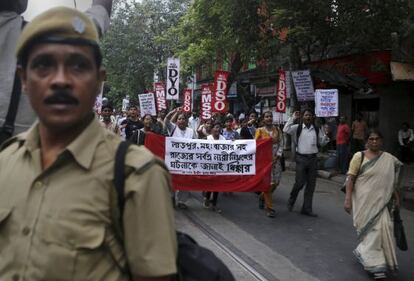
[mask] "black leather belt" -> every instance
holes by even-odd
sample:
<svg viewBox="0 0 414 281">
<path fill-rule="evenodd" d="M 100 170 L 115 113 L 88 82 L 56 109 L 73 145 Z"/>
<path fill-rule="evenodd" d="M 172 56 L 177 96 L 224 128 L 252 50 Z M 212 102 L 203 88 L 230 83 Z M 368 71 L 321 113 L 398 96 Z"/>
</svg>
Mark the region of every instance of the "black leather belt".
<svg viewBox="0 0 414 281">
<path fill-rule="evenodd" d="M 317 156 L 317 153 L 310 154 L 306 154 L 296 153 L 296 155 L 307 158 L 312 158 Z"/>
</svg>

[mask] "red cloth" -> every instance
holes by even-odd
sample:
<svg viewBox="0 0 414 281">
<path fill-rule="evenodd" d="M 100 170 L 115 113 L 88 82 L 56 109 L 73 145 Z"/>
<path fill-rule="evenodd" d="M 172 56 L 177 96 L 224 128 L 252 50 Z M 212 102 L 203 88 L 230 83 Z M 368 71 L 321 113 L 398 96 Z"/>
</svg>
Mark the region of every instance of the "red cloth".
<svg viewBox="0 0 414 281">
<path fill-rule="evenodd" d="M 266 191 L 269 189 L 270 185 L 272 161 L 272 144 L 270 139 L 256 141 L 256 175 L 241 176 L 216 175 L 212 176 L 208 175 L 172 175 L 173 190 L 211 191 L 224 192 L 241 192 Z M 145 140 L 145 146 L 156 155 L 164 160 L 165 152 L 165 137 L 157 134 L 147 133 Z"/>
<path fill-rule="evenodd" d="M 347 125 L 349 124 L 339 124 L 337 130 L 336 140 L 336 144 L 349 144 L 351 131 L 349 126 Z"/>
</svg>

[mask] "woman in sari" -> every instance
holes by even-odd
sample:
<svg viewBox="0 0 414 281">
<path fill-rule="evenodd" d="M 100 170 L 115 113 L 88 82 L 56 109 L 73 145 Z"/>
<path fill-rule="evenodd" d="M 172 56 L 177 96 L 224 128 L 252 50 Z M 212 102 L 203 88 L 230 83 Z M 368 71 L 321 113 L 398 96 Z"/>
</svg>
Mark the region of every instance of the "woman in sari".
<svg viewBox="0 0 414 281">
<path fill-rule="evenodd" d="M 358 239 L 358 246 L 353 252 L 366 271 L 375 279 L 385 279 L 387 271 L 396 271 L 398 267 L 395 250 L 395 244 L 393 234 L 393 222 L 391 216 L 392 209 L 399 207 L 399 195 L 397 190 L 399 173 L 402 163 L 392 155 L 386 152 L 381 151 L 383 135 L 377 130 L 371 130 L 368 135 L 365 151 L 355 153 L 350 164 L 346 186 L 346 196 L 344 204 L 345 210 L 353 215 L 353 224 L 357 231 Z"/>
<path fill-rule="evenodd" d="M 274 218 L 276 214 L 275 210 L 273 208 L 273 204 L 272 195 L 274 191 L 277 187 L 280 182 L 282 170 L 280 159 L 282 155 L 283 151 L 283 134 L 279 127 L 273 124 L 273 116 L 271 111 L 266 111 L 263 115 L 263 122 L 264 126 L 259 128 L 255 132 L 255 140 L 270 138 L 272 141 L 272 160 L 271 183 L 269 188 L 267 192 L 262 192 L 259 196 L 259 208 L 261 209 L 265 208 L 267 217 Z"/>
</svg>

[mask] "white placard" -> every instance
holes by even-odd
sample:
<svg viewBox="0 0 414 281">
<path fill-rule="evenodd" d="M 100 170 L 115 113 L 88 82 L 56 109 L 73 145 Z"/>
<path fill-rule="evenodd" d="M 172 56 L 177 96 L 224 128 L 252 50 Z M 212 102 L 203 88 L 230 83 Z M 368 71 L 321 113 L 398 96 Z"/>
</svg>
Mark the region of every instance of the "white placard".
<svg viewBox="0 0 414 281">
<path fill-rule="evenodd" d="M 177 58 L 168 58 L 167 69 L 167 88 L 166 99 L 169 100 L 178 100 L 179 98 L 179 84 L 180 64 L 180 60 Z"/>
<path fill-rule="evenodd" d="M 194 175 L 255 175 L 256 171 L 255 165 L 256 147 L 256 140 L 240 140 L 232 141 L 222 140 L 218 141 L 195 139 L 188 139 L 171 137 L 167 137 L 165 144 L 165 162 L 171 174 Z"/>
<path fill-rule="evenodd" d="M 129 104 L 129 96 L 127 95 L 122 101 L 122 112 L 126 112 L 128 110 Z"/>
<path fill-rule="evenodd" d="M 338 116 L 338 106 L 339 108 L 338 99 L 338 90 L 336 89 L 317 89 L 315 92 L 315 113 L 317 117 L 334 117 Z"/>
<path fill-rule="evenodd" d="M 151 91 L 150 93 L 142 94 L 138 95 L 140 107 L 140 114 L 142 118 L 145 114 L 149 114 L 153 116 L 156 116 L 156 106 L 155 102 L 154 95 Z"/>
<path fill-rule="evenodd" d="M 93 111 L 97 113 L 97 114 L 101 114 L 102 105 L 103 101 L 103 95 L 104 83 L 102 83 L 100 93 L 96 98 Z"/>
<path fill-rule="evenodd" d="M 304 70 L 302 71 L 293 71 L 291 72 L 294 85 L 295 88 L 298 101 L 313 101 L 314 99 L 314 89 L 312 80 L 310 75 L 310 71 L 308 70 Z"/>
</svg>

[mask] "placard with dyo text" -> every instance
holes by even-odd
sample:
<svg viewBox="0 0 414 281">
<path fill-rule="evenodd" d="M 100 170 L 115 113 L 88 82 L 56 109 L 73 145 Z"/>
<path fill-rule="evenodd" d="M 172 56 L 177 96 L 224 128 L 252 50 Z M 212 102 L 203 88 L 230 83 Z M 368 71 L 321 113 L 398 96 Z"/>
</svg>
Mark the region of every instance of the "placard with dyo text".
<svg viewBox="0 0 414 281">
<path fill-rule="evenodd" d="M 150 92 L 149 93 L 143 94 L 138 95 L 140 107 L 140 114 L 142 118 L 145 114 L 151 114 L 149 115 L 155 116 L 157 115 L 155 101 L 154 97 L 154 93 Z"/>
<path fill-rule="evenodd" d="M 168 58 L 167 69 L 167 78 L 166 99 L 169 100 L 178 100 L 179 98 L 179 84 L 180 64 L 180 60 L 177 58 Z"/>
<path fill-rule="evenodd" d="M 317 117 L 334 117 L 338 116 L 338 90 L 336 89 L 317 89 L 315 92 L 315 113 Z"/>
<path fill-rule="evenodd" d="M 192 175 L 256 175 L 256 167 L 255 163 L 256 157 L 256 140 L 217 141 L 196 139 L 188 139 L 171 137 L 167 137 L 165 144 L 165 162 L 171 174 Z"/>
</svg>

